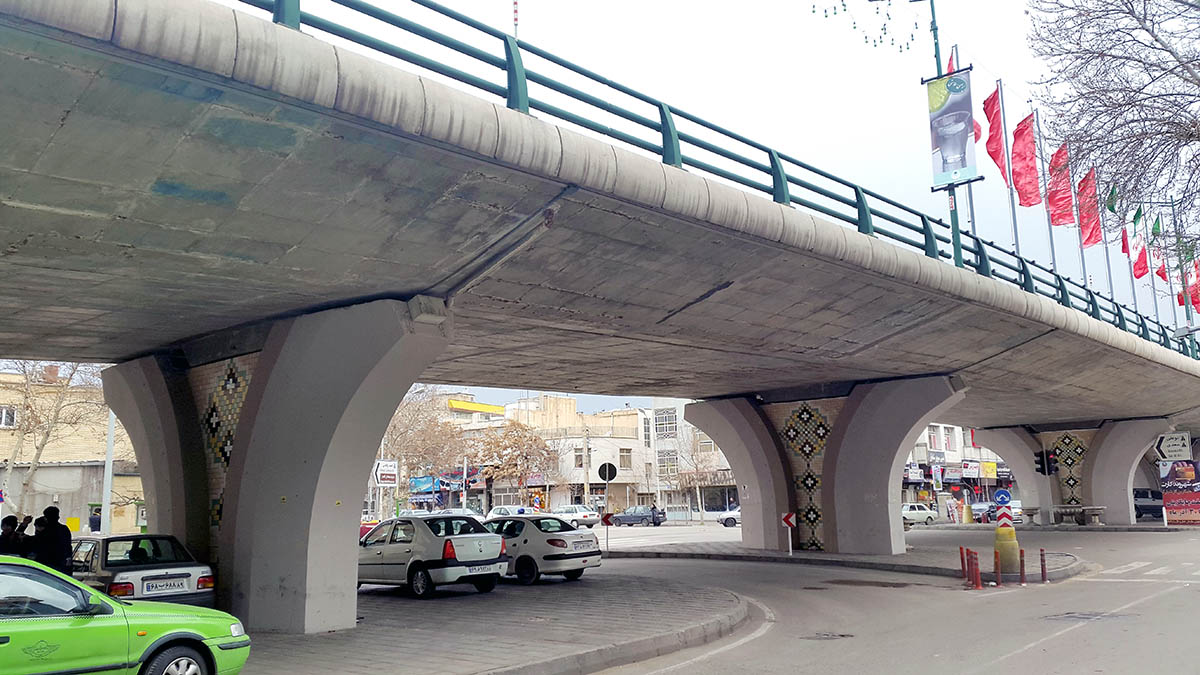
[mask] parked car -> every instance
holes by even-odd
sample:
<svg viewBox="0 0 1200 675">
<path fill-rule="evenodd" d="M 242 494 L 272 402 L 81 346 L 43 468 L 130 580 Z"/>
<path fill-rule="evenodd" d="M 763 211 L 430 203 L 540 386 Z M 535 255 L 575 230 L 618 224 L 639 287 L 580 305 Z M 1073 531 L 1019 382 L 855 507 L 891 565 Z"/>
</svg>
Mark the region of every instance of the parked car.
<svg viewBox="0 0 1200 675">
<path fill-rule="evenodd" d="M 1008 504 L 1010 505 L 1014 523 L 1023 523 L 1023 510 L 1020 500 L 1013 500 Z"/>
<path fill-rule="evenodd" d="M 922 523 L 930 526 L 938 517 L 937 512 L 922 503 L 903 503 L 901 508 L 903 520 L 907 523 Z"/>
<path fill-rule="evenodd" d="M 484 526 L 490 531 L 504 537 L 510 558 L 506 574 L 515 575 L 520 583 L 525 585 L 534 584 L 542 574 L 561 574 L 568 580 L 578 580 L 587 568 L 601 566 L 601 554 L 596 534 L 581 531 L 560 517 L 545 515 L 502 517 L 488 522 Z"/>
<path fill-rule="evenodd" d="M 467 508 L 447 508 L 432 512 L 438 515 L 464 516 L 474 518 L 482 522 L 485 516 L 477 511 Z"/>
<path fill-rule="evenodd" d="M 7 674 L 121 672 L 143 675 L 174 675 L 179 673 L 235 675 L 241 670 L 249 654 L 250 640 L 236 617 L 213 609 L 137 601 L 130 602 L 112 598 L 81 582 L 29 560 L 10 556 L 0 556 L 0 670 Z"/>
<path fill-rule="evenodd" d="M 741 519 L 740 506 L 724 512 L 717 517 L 717 521 L 724 525 L 726 527 L 733 527 L 741 524 Z"/>
<path fill-rule="evenodd" d="M 396 518 L 382 522 L 360 540 L 358 583 L 406 585 L 412 595 L 422 599 L 431 597 L 437 585 L 470 583 L 480 592 L 486 593 L 494 589 L 501 575 L 507 571 L 509 560 L 504 540 L 486 529 L 473 516 L 430 514 Z"/>
<path fill-rule="evenodd" d="M 492 508 L 487 515 L 486 519 L 491 519 L 497 517 L 539 513 L 542 511 L 529 506 L 519 506 L 509 505 L 507 506 L 500 506 Z"/>
<path fill-rule="evenodd" d="M 976 502 L 971 504 L 972 516 L 976 522 L 981 522 L 985 514 L 990 522 L 995 522 L 996 504 L 992 502 Z"/>
<path fill-rule="evenodd" d="M 74 577 L 89 586 L 121 599 L 154 600 L 208 607 L 214 606 L 215 578 L 211 568 L 201 563 L 173 536 L 160 534 L 106 535 L 91 534 L 76 538 L 73 542 L 72 564 Z"/>
<path fill-rule="evenodd" d="M 629 507 L 622 512 L 614 514 L 612 518 L 614 525 L 621 525 L 632 526 L 636 524 L 647 526 L 651 525 L 658 526 L 667 519 L 664 512 L 649 506 L 640 505 Z"/>
<path fill-rule="evenodd" d="M 1135 509 L 1135 517 L 1140 518 L 1146 515 L 1161 518 L 1163 514 L 1163 496 L 1160 490 L 1144 488 L 1136 488 L 1132 490 Z"/>
<path fill-rule="evenodd" d="M 565 505 L 553 509 L 553 513 L 570 522 L 573 527 L 585 526 L 591 528 L 600 522 L 600 514 L 591 508 L 583 505 Z"/>
</svg>

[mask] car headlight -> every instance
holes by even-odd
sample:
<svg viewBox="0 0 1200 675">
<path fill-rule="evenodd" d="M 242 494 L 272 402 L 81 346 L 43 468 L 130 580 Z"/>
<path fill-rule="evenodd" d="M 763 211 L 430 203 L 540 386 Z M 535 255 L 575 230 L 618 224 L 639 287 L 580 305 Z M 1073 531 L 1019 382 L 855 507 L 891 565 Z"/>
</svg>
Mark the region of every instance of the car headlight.
<svg viewBox="0 0 1200 675">
<path fill-rule="evenodd" d="M 240 622 L 230 625 L 230 635 L 233 637 L 240 637 L 246 635 L 245 630 L 242 624 Z"/>
</svg>

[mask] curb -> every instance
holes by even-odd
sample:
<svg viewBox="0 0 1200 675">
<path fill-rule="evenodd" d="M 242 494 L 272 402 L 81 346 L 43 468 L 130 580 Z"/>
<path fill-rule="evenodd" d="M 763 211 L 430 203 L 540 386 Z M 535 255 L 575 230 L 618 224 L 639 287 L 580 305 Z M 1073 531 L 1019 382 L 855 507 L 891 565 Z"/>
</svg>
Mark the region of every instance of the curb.
<svg viewBox="0 0 1200 675">
<path fill-rule="evenodd" d="M 1042 525 L 1023 524 L 1018 524 L 1014 527 L 1017 531 L 1036 532 L 1136 532 L 1159 533 L 1188 531 L 1191 529 L 1177 526 L 1171 527 L 1155 527 L 1119 525 L 1087 525 L 1083 526 L 1072 524 Z M 996 529 L 994 524 L 936 524 L 931 526 L 921 526 L 921 529 L 929 530 L 987 531 Z"/>
<path fill-rule="evenodd" d="M 785 555 L 765 555 L 655 551 L 609 551 L 604 554 L 605 558 L 661 558 L 718 560 L 760 562 L 855 568 L 956 578 L 961 578 L 962 574 L 959 568 L 942 567 L 927 565 L 835 558 L 789 557 Z M 1072 554 L 1061 553 L 1056 555 L 1068 556 L 1074 561 L 1064 567 L 1048 570 L 1048 577 L 1052 582 L 1079 575 L 1086 567 L 1081 560 Z M 1019 574 L 1013 574 L 1011 582 L 1019 582 Z M 1010 581 L 1008 573 L 1001 578 L 1005 583 Z M 994 574 L 983 574 L 984 578 L 990 577 L 994 582 Z"/>
<path fill-rule="evenodd" d="M 626 642 L 609 644 L 558 657 L 485 671 L 485 675 L 551 675 L 563 673 L 576 674 L 588 673 L 636 662 L 713 642 L 730 634 L 748 619 L 748 602 L 736 593 L 725 591 L 737 599 L 737 605 L 725 614 L 714 616 L 678 629 Z"/>
</svg>

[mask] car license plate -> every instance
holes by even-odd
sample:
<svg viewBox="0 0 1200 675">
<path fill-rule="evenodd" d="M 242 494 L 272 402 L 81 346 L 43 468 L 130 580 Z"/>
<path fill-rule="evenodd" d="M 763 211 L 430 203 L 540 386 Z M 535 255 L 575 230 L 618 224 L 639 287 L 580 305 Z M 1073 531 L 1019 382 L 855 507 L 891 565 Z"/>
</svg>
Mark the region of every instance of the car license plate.
<svg viewBox="0 0 1200 675">
<path fill-rule="evenodd" d="M 484 565 L 480 566 L 468 566 L 468 573 L 471 574 L 483 573 L 490 572 L 492 567 L 491 565 Z"/>
<path fill-rule="evenodd" d="M 183 591 L 187 591 L 187 583 L 185 579 L 171 579 L 173 580 L 150 581 L 146 581 L 143 588 L 146 595 Z"/>
<path fill-rule="evenodd" d="M 591 543 L 586 541 L 582 542 L 573 542 L 573 550 L 578 551 L 591 549 Z"/>
</svg>

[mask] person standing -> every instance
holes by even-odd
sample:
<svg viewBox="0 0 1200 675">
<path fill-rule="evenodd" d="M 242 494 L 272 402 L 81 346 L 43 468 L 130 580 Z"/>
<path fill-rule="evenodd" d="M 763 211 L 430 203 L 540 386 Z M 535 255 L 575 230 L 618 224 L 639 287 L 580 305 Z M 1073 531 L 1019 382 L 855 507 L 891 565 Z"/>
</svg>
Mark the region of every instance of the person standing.
<svg viewBox="0 0 1200 675">
<path fill-rule="evenodd" d="M 44 520 L 44 527 L 39 527 L 39 523 L 35 521 L 35 532 L 33 544 L 34 560 L 46 566 L 64 573 L 70 575 L 72 571 L 71 560 L 72 556 L 71 533 L 70 529 L 59 521 L 60 517 L 60 510 L 54 506 L 49 506 L 43 512 L 43 517 L 37 520 Z"/>
<path fill-rule="evenodd" d="M 26 516 L 22 522 L 14 515 L 5 516 L 0 523 L 0 555 L 24 556 L 29 549 L 30 539 L 24 532 L 32 520 L 32 516 Z"/>
<path fill-rule="evenodd" d="M 100 532 L 102 523 L 101 512 L 101 507 L 94 507 L 88 521 L 89 529 L 92 533 L 96 533 Z"/>
</svg>

